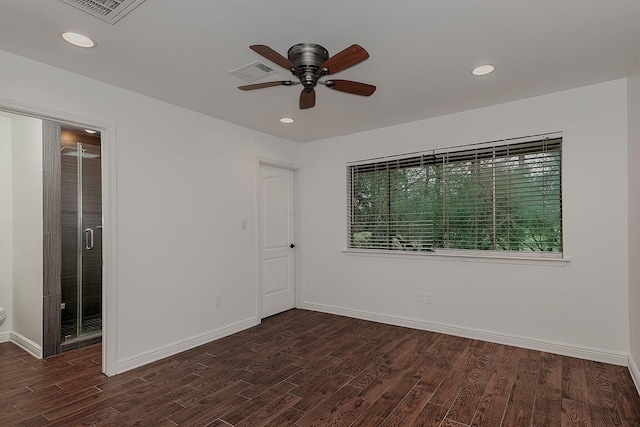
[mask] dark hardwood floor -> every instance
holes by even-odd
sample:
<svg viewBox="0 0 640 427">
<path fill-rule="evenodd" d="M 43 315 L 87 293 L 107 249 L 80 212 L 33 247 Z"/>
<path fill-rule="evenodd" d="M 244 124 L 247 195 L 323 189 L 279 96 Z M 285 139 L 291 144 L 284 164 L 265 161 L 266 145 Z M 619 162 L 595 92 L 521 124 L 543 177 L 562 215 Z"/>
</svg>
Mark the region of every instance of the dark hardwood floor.
<svg viewBox="0 0 640 427">
<path fill-rule="evenodd" d="M 149 425 L 154 426 L 391 426 L 640 426 L 640 400 L 627 368 L 535 351 L 302 310 L 293 310 L 264 320 L 261 325 L 180 354 L 111 378 L 100 374 L 101 346 L 96 345 L 38 361 L 11 343 L 0 344 L 0 425 L 103 426 Z"/>
</svg>

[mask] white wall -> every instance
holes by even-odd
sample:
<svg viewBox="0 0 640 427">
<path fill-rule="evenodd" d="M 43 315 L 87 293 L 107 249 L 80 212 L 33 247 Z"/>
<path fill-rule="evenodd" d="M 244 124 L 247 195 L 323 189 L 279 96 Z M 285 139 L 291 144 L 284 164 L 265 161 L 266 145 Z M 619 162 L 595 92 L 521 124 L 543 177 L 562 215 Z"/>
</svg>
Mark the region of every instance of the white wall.
<svg viewBox="0 0 640 427">
<path fill-rule="evenodd" d="M 256 187 L 257 157 L 264 157 L 294 163 L 298 161 L 299 144 L 243 128 L 134 93 L 0 51 L 0 93 L 4 99 L 116 124 L 117 164 L 118 285 L 117 354 L 118 363 L 140 357 L 160 355 L 154 352 L 256 317 Z M 223 305 L 214 307 L 215 294 L 223 294 Z M 240 230 L 243 218 L 250 224 L 246 231 Z"/>
<path fill-rule="evenodd" d="M 434 328 L 537 347 L 623 364 L 629 349 L 627 229 L 627 135 L 626 79 L 377 130 L 304 144 L 302 148 L 301 188 L 302 298 L 305 307 Z M 346 162 L 376 157 L 549 132 L 563 131 L 563 188 L 564 252 L 571 262 L 564 264 L 525 262 L 482 262 L 472 259 L 376 257 L 346 254 L 341 251 L 346 247 Z M 417 302 L 417 291 L 433 292 L 433 305 Z"/>
<path fill-rule="evenodd" d="M 43 197 L 42 174 L 42 124 L 40 120 L 27 117 L 13 117 L 12 122 L 12 182 L 13 204 L 12 222 L 13 252 L 13 296 L 12 317 L 12 331 L 40 346 L 42 345 L 42 307 L 43 285 L 43 238 L 42 209 Z"/>
<path fill-rule="evenodd" d="M 0 326 L 0 342 L 8 340 L 12 325 L 11 314 L 12 316 L 13 282 L 13 247 L 12 214 L 13 205 L 12 200 L 12 167 L 11 144 L 11 119 L 8 117 L 0 116 L 0 307 L 4 307 L 7 313 L 7 318 L 2 326 Z"/>
<path fill-rule="evenodd" d="M 638 166 L 640 162 L 640 57 L 636 62 L 633 73 L 628 80 L 628 125 L 629 137 L 628 158 L 629 180 L 629 261 L 629 314 L 631 367 L 637 386 L 640 391 L 640 342 L 640 170 Z"/>
</svg>

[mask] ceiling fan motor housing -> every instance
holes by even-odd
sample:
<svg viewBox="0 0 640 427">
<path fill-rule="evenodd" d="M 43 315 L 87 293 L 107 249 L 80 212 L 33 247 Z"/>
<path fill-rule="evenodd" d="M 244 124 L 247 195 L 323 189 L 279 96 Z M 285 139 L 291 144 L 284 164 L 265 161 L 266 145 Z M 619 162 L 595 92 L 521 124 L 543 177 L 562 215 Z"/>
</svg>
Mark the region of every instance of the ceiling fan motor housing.
<svg viewBox="0 0 640 427">
<path fill-rule="evenodd" d="M 300 78 L 300 81 L 306 90 L 312 90 L 316 85 L 318 80 L 321 76 L 320 66 L 329 59 L 328 51 L 323 47 L 317 44 L 309 43 L 301 43 L 293 46 L 288 50 L 288 58 L 297 68 L 297 72 L 293 73 Z"/>
</svg>

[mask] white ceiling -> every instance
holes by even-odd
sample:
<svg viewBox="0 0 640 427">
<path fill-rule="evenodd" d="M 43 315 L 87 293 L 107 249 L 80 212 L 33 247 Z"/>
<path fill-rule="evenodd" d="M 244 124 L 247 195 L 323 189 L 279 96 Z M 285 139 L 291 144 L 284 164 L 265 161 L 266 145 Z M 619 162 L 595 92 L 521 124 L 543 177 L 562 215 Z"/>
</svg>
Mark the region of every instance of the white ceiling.
<svg viewBox="0 0 640 427">
<path fill-rule="evenodd" d="M 300 0 L 148 0 L 113 26 L 57 0 L 1 0 L 0 5 L 0 49 L 131 90 L 237 124 L 288 139 L 303 142 L 392 125 L 626 77 L 640 51 L 640 0 L 327 0 L 316 2 Z M 279 69 L 249 49 L 250 44 L 266 44 L 285 56 L 289 47 L 302 41 L 322 44 L 332 55 L 355 42 L 365 47 L 371 58 L 332 77 L 374 84 L 379 89 L 369 99 L 318 87 L 316 108 L 301 111 L 297 108 L 300 86 L 267 88 L 244 93 L 235 87 L 247 83 L 229 74 L 231 70 L 257 60 Z M 67 44 L 58 36 L 64 31 L 76 31 L 90 36 L 98 43 L 95 49 L 81 49 Z M 497 70 L 486 77 L 473 77 L 470 72 L 474 65 L 493 63 Z M 290 73 L 284 70 L 257 82 L 291 79 Z M 293 125 L 283 125 L 277 120 L 285 115 L 297 119 Z"/>
</svg>

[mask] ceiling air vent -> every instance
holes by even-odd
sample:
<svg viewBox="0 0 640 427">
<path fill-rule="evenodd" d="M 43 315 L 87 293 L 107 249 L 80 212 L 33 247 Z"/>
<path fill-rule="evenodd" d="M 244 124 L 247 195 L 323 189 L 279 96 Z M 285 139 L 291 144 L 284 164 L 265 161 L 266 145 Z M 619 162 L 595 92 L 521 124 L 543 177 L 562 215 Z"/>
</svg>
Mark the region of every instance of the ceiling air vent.
<svg viewBox="0 0 640 427">
<path fill-rule="evenodd" d="M 129 13 L 146 0 L 59 0 L 65 3 L 71 5 L 102 20 L 111 24 L 114 24 Z"/>
<path fill-rule="evenodd" d="M 241 67 L 234 70 L 230 71 L 230 74 L 234 75 L 248 82 L 252 82 L 260 79 L 266 76 L 271 75 L 277 73 L 277 71 L 257 61 L 250 64 Z"/>
</svg>

